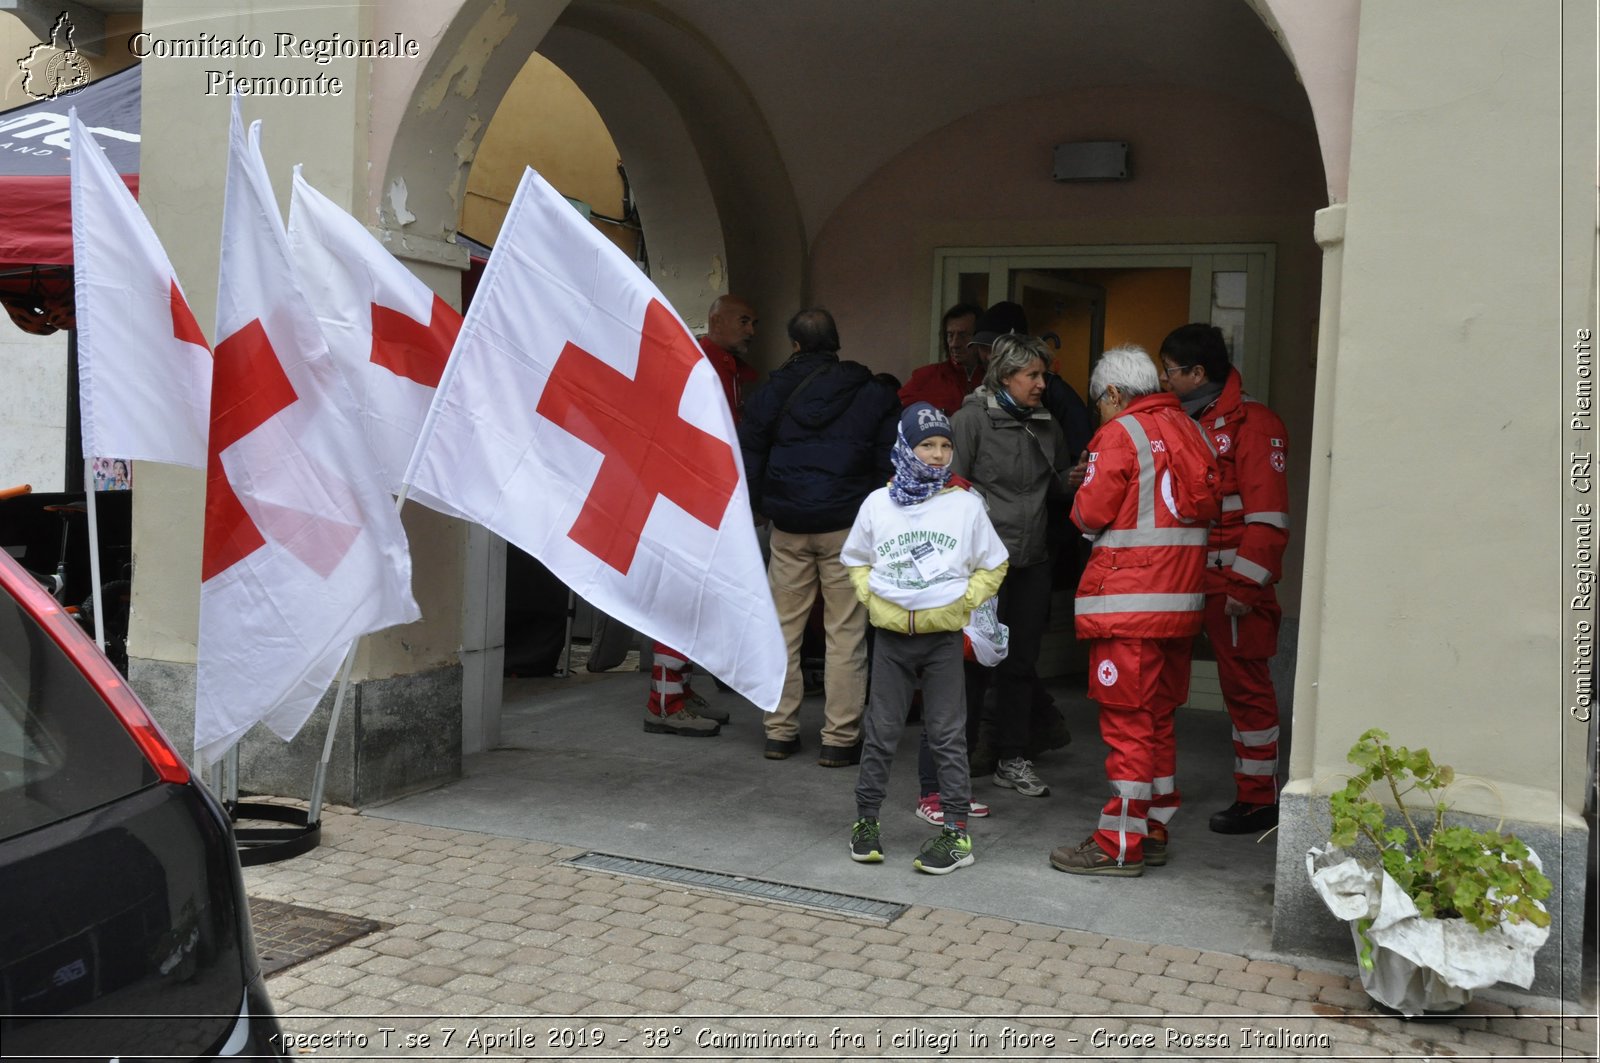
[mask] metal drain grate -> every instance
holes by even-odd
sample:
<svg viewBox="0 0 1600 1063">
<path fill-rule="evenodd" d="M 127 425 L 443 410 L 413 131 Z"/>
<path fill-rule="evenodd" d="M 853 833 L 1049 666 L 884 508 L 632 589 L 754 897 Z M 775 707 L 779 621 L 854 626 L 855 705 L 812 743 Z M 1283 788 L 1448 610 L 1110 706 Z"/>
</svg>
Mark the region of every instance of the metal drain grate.
<svg viewBox="0 0 1600 1063">
<path fill-rule="evenodd" d="M 254 938 L 263 974 L 271 975 L 386 927 L 377 921 L 250 896 L 249 906 Z"/>
<path fill-rule="evenodd" d="M 904 913 L 910 905 L 894 903 L 739 876 L 592 852 L 563 862 L 573 867 L 729 893 L 888 924 Z"/>
</svg>

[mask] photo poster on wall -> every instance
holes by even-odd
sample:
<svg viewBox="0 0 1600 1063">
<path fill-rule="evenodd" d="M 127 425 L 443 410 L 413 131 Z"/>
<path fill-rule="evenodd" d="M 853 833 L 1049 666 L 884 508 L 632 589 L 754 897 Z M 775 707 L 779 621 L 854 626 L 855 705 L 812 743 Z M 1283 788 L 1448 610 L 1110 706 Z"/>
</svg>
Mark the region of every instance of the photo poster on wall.
<svg viewBox="0 0 1600 1063">
<path fill-rule="evenodd" d="M 112 458 L 95 458 L 92 465 L 93 483 L 95 491 L 122 491 L 131 489 L 132 463 L 130 459 Z"/>
</svg>

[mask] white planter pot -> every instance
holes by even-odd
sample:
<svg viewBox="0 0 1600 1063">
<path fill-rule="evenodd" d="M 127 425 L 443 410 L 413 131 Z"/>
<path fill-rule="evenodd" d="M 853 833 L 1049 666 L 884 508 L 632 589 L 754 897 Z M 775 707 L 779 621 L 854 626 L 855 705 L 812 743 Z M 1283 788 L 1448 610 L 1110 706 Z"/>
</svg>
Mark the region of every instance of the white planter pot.
<svg viewBox="0 0 1600 1063">
<path fill-rule="evenodd" d="M 1372 942 L 1373 969 L 1361 966 L 1362 985 L 1374 999 L 1409 1016 L 1429 1011 L 1451 1011 L 1467 1003 L 1473 990 L 1504 982 L 1527 988 L 1534 976 L 1534 956 L 1549 935 L 1549 927 L 1507 922 L 1482 933 L 1464 920 L 1424 918 L 1411 899 L 1391 876 L 1339 851 L 1311 849 L 1306 858 L 1312 884 L 1334 915 L 1350 923 L 1358 958 L 1366 944 L 1357 923 L 1370 919 L 1364 937 Z M 1536 867 L 1539 858 L 1529 853 Z"/>
<path fill-rule="evenodd" d="M 1474 991 L 1453 985 L 1437 972 L 1419 964 L 1391 949 L 1374 943 L 1371 947 L 1372 968 L 1368 969 L 1359 959 L 1366 945 L 1355 922 L 1350 922 L 1350 928 L 1358 960 L 1358 966 L 1363 989 L 1376 1001 L 1409 1017 L 1421 1014 L 1456 1011 L 1470 1000 Z"/>
</svg>

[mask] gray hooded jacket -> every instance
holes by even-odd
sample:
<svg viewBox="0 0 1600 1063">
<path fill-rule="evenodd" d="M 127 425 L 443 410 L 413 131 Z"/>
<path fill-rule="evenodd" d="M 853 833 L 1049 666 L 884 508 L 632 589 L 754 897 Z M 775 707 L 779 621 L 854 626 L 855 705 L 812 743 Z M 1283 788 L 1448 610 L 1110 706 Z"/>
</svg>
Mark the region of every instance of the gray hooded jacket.
<svg viewBox="0 0 1600 1063">
<path fill-rule="evenodd" d="M 1038 564 L 1048 560 L 1045 499 L 1052 493 L 1066 491 L 1065 478 L 1074 461 L 1060 426 L 1042 406 L 1021 421 L 999 403 L 988 390 L 982 386 L 966 397 L 952 419 L 954 451 L 953 472 L 974 484 L 988 502 L 990 520 L 1008 550 L 1012 569 Z"/>
</svg>

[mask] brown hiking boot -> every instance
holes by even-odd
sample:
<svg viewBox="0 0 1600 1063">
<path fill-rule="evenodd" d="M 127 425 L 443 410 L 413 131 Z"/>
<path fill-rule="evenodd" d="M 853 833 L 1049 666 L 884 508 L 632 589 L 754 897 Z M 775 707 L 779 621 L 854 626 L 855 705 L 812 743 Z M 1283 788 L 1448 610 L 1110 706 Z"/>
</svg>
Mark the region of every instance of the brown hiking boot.
<svg viewBox="0 0 1600 1063">
<path fill-rule="evenodd" d="M 1168 861 L 1168 845 L 1169 837 L 1167 829 L 1162 824 L 1150 822 L 1147 827 L 1148 832 L 1142 845 L 1143 859 L 1146 866 L 1164 866 Z"/>
<path fill-rule="evenodd" d="M 644 715 L 643 730 L 648 733 L 671 734 L 688 737 L 711 737 L 719 734 L 721 725 L 717 722 L 698 715 L 686 708 L 663 715 L 657 713 L 646 707 Z"/>
<path fill-rule="evenodd" d="M 685 707 L 701 717 L 720 724 L 730 723 L 730 715 L 726 710 L 713 705 L 705 698 L 692 690 L 685 688 Z"/>
<path fill-rule="evenodd" d="M 1133 877 L 1142 876 L 1145 866 L 1143 861 L 1126 861 L 1119 864 L 1115 858 L 1107 854 L 1091 835 L 1087 840 L 1075 847 L 1060 847 L 1050 853 L 1050 863 L 1056 869 L 1070 874 L 1112 877 Z"/>
</svg>

